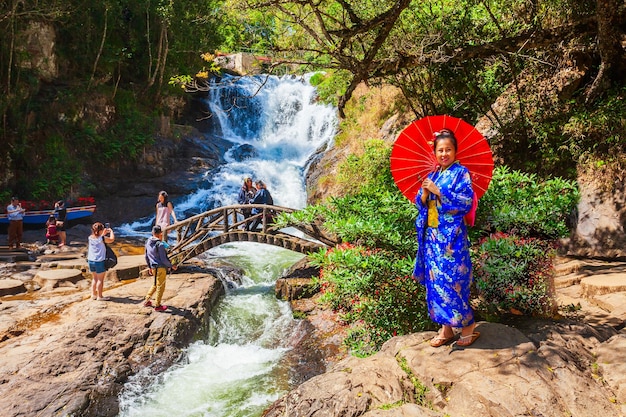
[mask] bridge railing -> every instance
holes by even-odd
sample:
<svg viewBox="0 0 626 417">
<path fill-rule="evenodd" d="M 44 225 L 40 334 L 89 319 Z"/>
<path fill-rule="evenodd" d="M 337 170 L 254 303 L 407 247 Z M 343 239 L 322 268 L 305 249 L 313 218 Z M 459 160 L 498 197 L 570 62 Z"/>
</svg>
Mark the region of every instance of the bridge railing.
<svg viewBox="0 0 626 417">
<path fill-rule="evenodd" d="M 175 245 L 168 250 L 170 254 L 177 255 L 186 250 L 189 246 L 194 245 L 199 241 L 219 233 L 226 233 L 236 230 L 245 230 L 247 225 L 251 225 L 258 219 L 263 228 L 252 231 L 259 233 L 271 233 L 275 231 L 271 223 L 271 217 L 284 212 L 290 213 L 296 210 L 287 207 L 258 204 L 247 204 L 245 205 L 233 205 L 216 208 L 193 216 L 164 228 L 164 232 L 175 231 L 177 240 Z M 260 213 L 254 214 L 248 214 L 253 209 L 261 209 Z"/>
</svg>

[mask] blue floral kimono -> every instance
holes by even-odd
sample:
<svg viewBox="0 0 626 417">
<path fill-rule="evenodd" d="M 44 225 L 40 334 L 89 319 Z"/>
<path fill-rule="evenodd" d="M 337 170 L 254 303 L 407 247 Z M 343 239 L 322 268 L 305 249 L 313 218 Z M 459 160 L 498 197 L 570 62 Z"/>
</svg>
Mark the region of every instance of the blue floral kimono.
<svg viewBox="0 0 626 417">
<path fill-rule="evenodd" d="M 468 169 L 457 161 L 445 170 L 438 170 L 428 176 L 439 187 L 441 195 L 440 200 L 431 194 L 431 211 L 429 220 L 428 205 L 422 204 L 421 197 L 424 190 L 420 189 L 415 202 L 419 212 L 415 223 L 416 227 L 418 247 L 413 277 L 426 287 L 426 298 L 430 316 L 434 322 L 455 327 L 466 327 L 474 322 L 473 312 L 469 304 L 472 271 L 467 230 L 463 217 L 470 211 L 474 194 Z"/>
</svg>

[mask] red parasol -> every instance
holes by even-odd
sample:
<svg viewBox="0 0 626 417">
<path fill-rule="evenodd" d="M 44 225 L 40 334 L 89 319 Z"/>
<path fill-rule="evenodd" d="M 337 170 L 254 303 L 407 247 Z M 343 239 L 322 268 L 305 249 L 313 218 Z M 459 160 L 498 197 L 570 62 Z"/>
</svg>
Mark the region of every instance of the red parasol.
<svg viewBox="0 0 626 417">
<path fill-rule="evenodd" d="M 393 146 L 390 159 L 392 175 L 396 184 L 401 191 L 410 201 L 414 201 L 423 181 L 429 173 L 435 170 L 437 165 L 433 147 L 433 134 L 445 128 L 451 130 L 457 139 L 458 150 L 456 156 L 463 166 L 468 168 L 471 174 L 473 188 L 477 198 L 481 197 L 486 191 L 491 180 L 494 164 L 491 150 L 488 143 L 481 133 L 473 126 L 461 119 L 445 115 L 437 115 L 435 116 L 428 116 L 413 122 L 400 133 Z"/>
</svg>

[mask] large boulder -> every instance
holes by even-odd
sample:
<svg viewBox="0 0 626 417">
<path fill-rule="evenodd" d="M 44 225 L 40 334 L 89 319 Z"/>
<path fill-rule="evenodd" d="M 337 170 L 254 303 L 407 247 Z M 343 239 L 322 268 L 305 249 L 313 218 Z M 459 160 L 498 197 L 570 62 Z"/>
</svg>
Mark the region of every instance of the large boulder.
<svg viewBox="0 0 626 417">
<path fill-rule="evenodd" d="M 327 372 L 305 382 L 274 403 L 266 412 L 265 417 L 290 416 L 401 416 L 500 417 L 529 416 L 557 417 L 619 416 L 621 410 L 615 403 L 613 388 L 623 392 L 623 378 L 616 373 L 610 374 L 617 387 L 608 386 L 601 382 L 593 351 L 610 337 L 616 338 L 614 330 L 598 331 L 586 325 L 571 323 L 557 324 L 543 328 L 539 325 L 528 337 L 518 330 L 502 324 L 481 323 L 476 327 L 482 336 L 469 348 L 460 348 L 453 344 L 439 348 L 432 348 L 428 342 L 436 333 L 428 332 L 393 338 L 374 356 L 364 359 L 349 357 L 337 363 Z M 618 355 L 604 351 L 607 369 L 621 360 L 626 349 L 626 342 L 619 343 L 612 338 L 612 348 L 622 353 Z"/>
<path fill-rule="evenodd" d="M 620 170 L 616 163 L 613 167 L 605 165 L 598 168 L 588 166 L 586 172 L 579 172 L 578 181 L 580 192 L 580 199 L 577 209 L 577 220 L 575 229 L 571 237 L 564 241 L 564 246 L 570 255 L 610 258 L 621 258 L 626 257 L 626 249 L 623 245 L 626 241 L 626 183 L 618 181 L 615 170 Z"/>
</svg>

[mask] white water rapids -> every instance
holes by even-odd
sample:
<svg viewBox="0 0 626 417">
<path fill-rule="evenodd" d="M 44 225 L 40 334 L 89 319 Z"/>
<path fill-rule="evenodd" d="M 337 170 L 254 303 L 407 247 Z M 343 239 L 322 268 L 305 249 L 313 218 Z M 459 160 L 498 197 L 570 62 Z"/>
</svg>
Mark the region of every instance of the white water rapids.
<svg viewBox="0 0 626 417">
<path fill-rule="evenodd" d="M 132 377 L 120 395 L 120 417 L 145 416 L 259 417 L 263 410 L 290 388 L 289 371 L 281 361 L 289 347 L 288 343 L 295 326 L 288 303 L 275 299 L 274 283 L 284 270 L 300 259 L 303 255 L 272 246 L 252 243 L 226 244 L 213 249 L 204 258 L 209 265 L 213 259 L 227 260 L 245 271 L 243 283 L 239 288 L 229 289 L 226 296 L 212 312 L 209 332 L 187 348 L 179 363 L 160 375 L 153 375 L 147 372 Z M 304 80 L 287 77 L 270 77 L 262 89 L 256 92 L 263 77 L 242 78 L 230 88 L 215 88 L 207 102 L 213 116 L 219 119 L 222 137 L 233 143 L 233 148 L 226 155 L 227 164 L 205 174 L 211 185 L 205 189 L 199 189 L 174 205 L 179 219 L 211 208 L 235 203 L 244 177 L 264 180 L 276 205 L 302 209 L 306 204 L 304 178 L 307 160 L 321 145 L 332 142 L 337 122 L 334 108 L 316 103 L 315 89 Z M 125 233 L 146 233 L 151 219 L 124 226 Z M 232 107 L 233 91 L 238 95 L 254 96 L 243 106 Z M 243 146 L 248 151 L 246 159 L 232 156 Z"/>
</svg>

